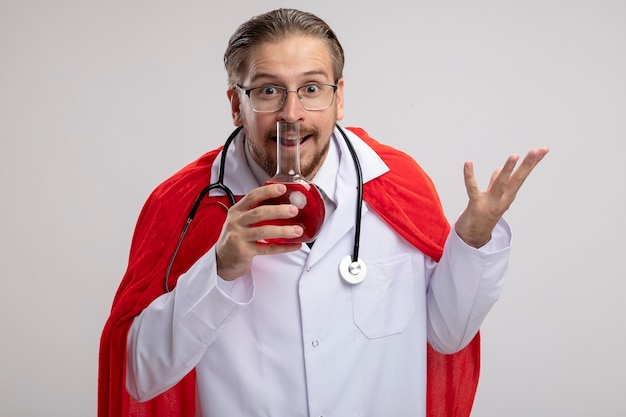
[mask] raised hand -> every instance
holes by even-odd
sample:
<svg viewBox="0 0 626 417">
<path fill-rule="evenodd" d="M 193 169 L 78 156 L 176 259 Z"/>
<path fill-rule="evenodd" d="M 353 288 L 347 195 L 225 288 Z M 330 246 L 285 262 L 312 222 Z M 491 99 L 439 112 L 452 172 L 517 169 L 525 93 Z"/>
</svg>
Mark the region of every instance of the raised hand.
<svg viewBox="0 0 626 417">
<path fill-rule="evenodd" d="M 250 269 L 252 260 L 256 255 L 285 253 L 299 249 L 302 244 L 275 244 L 261 243 L 264 239 L 273 238 L 292 238 L 299 237 L 303 232 L 302 227 L 296 225 L 290 226 L 274 226 L 270 225 L 254 226 L 258 223 L 266 220 L 291 218 L 297 215 L 298 211 L 297 207 L 289 204 L 281 205 L 267 205 L 257 206 L 261 201 L 283 195 L 287 189 L 284 184 L 272 184 L 253 189 L 236 204 L 229 209 L 227 217 L 216 245 L 217 271 L 218 275 L 226 280 L 232 280 L 244 274 Z"/>
<path fill-rule="evenodd" d="M 455 229 L 460 238 L 469 245 L 478 248 L 489 242 L 494 227 L 515 199 L 517 193 L 530 173 L 548 152 L 549 148 L 537 148 L 529 151 L 520 165 L 516 170 L 515 167 L 519 159 L 519 155 L 511 155 L 503 166 L 499 168 L 492 174 L 488 188 L 484 191 L 479 189 L 475 176 L 472 161 L 467 161 L 464 165 L 464 174 L 465 184 L 469 198 L 468 205 L 455 224 Z"/>
</svg>

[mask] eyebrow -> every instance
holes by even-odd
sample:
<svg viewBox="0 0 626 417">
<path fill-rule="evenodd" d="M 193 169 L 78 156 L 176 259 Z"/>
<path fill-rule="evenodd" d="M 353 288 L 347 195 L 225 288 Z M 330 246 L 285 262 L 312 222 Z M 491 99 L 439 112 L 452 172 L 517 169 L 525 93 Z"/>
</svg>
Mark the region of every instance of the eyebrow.
<svg viewBox="0 0 626 417">
<path fill-rule="evenodd" d="M 261 72 L 254 75 L 251 80 L 251 83 L 255 83 L 260 79 L 266 79 L 271 82 L 274 82 L 278 80 L 278 78 L 275 74 L 269 73 Z M 312 70 L 302 73 L 301 76 L 304 77 L 315 76 L 320 75 L 328 78 L 328 74 L 322 70 Z M 332 82 L 332 77 L 330 77 L 330 78 Z"/>
</svg>

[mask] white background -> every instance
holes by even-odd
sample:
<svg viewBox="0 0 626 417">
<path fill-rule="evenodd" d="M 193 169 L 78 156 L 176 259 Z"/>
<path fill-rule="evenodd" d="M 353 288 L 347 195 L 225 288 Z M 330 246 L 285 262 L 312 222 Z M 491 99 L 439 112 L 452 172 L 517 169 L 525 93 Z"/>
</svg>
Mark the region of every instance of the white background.
<svg viewBox="0 0 626 417">
<path fill-rule="evenodd" d="M 510 153 L 524 153 L 530 148 L 549 145 L 551 152 L 527 181 L 507 217 L 514 230 L 514 245 L 505 293 L 483 326 L 483 369 L 473 417 L 581 416 L 626 416 L 623 392 L 626 387 L 626 313 L 624 143 L 626 139 L 626 4 L 625 0 L 427 1 L 386 0 L 381 2 L 345 1 L 174 1 L 0 0 L 0 270 L 3 274 L 0 307 L 0 416 L 95 416 L 98 344 L 100 333 L 124 270 L 135 220 L 149 192 L 177 169 L 225 140 L 232 127 L 226 99 L 222 55 L 229 36 L 248 17 L 283 5 L 310 10 L 326 20 L 336 31 L 346 50 L 346 117 L 343 124 L 365 127 L 373 137 L 409 152 L 433 177 L 451 221 L 466 204 L 461 167 L 466 158 L 474 161 L 482 186 Z"/>
</svg>

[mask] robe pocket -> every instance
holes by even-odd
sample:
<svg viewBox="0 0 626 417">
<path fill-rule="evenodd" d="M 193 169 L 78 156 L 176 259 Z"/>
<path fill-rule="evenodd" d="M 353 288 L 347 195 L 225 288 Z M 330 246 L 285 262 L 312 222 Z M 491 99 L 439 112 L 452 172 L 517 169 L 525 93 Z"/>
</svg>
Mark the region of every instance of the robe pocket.
<svg viewBox="0 0 626 417">
<path fill-rule="evenodd" d="M 355 323 L 368 339 L 378 338 L 400 333 L 404 330 L 416 310 L 415 301 L 416 297 L 415 290 L 415 283 L 409 254 L 404 253 L 392 257 L 366 261 L 368 270 L 365 280 L 361 283 L 353 286 L 352 291 L 353 315 Z"/>
</svg>

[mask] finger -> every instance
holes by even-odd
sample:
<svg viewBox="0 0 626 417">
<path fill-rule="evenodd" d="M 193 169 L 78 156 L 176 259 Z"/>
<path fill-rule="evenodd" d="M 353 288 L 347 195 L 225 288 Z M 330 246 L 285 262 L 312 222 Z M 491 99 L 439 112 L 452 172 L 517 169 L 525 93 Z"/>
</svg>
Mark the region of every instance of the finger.
<svg viewBox="0 0 626 417">
<path fill-rule="evenodd" d="M 299 211 L 297 207 L 291 204 L 279 204 L 275 205 L 271 204 L 266 204 L 255 207 L 242 214 L 240 219 L 243 226 L 252 226 L 266 221 L 275 220 L 287 219 L 295 217 Z"/>
<path fill-rule="evenodd" d="M 550 148 L 545 147 L 541 148 L 533 149 L 529 152 L 525 158 L 525 162 L 530 166 L 530 172 L 542 160 L 549 151 Z"/>
<path fill-rule="evenodd" d="M 497 181 L 500 174 L 501 173 L 504 166 L 500 166 L 493 172 L 491 177 L 490 178 L 489 187 L 487 188 L 492 188 Z"/>
<path fill-rule="evenodd" d="M 528 176 L 528 175 L 534 168 L 543 158 L 547 154 L 549 150 L 548 148 L 540 148 L 536 149 L 533 149 L 528 152 L 518 170 L 520 175 Z"/>
<path fill-rule="evenodd" d="M 545 156 L 549 152 L 549 148 L 545 147 L 530 150 L 516 171 L 512 174 L 509 186 L 512 192 L 517 192 L 532 171 Z"/>
<path fill-rule="evenodd" d="M 519 159 L 519 155 L 514 154 L 509 156 L 506 161 L 504 165 L 495 170 L 491 177 L 490 182 L 489 189 L 497 191 L 501 196 L 504 193 L 508 186 L 508 183 Z"/>
<path fill-rule="evenodd" d="M 241 200 L 238 205 L 244 210 L 249 210 L 253 208 L 263 201 L 271 198 L 275 198 L 280 196 L 284 194 L 287 190 L 286 185 L 279 183 L 274 184 L 270 184 L 262 186 L 252 190 L 244 196 Z"/>
<path fill-rule="evenodd" d="M 303 235 L 304 229 L 299 225 L 257 225 L 259 226 L 254 226 L 249 229 L 251 238 L 251 241 L 260 242 L 265 242 L 272 239 L 294 239 Z"/>
<path fill-rule="evenodd" d="M 294 251 L 300 249 L 302 244 L 300 243 L 291 243 L 279 244 L 271 243 L 257 242 L 257 248 L 258 254 L 263 255 L 280 254 Z"/>
<path fill-rule="evenodd" d="M 466 161 L 464 164 L 464 180 L 466 189 L 470 200 L 477 198 L 480 193 L 480 190 L 477 183 L 474 172 L 473 165 L 472 161 Z"/>
</svg>

